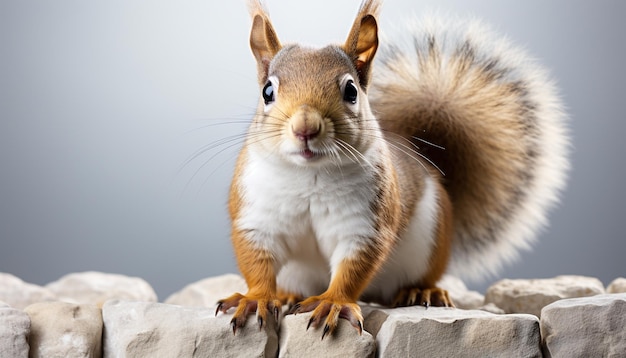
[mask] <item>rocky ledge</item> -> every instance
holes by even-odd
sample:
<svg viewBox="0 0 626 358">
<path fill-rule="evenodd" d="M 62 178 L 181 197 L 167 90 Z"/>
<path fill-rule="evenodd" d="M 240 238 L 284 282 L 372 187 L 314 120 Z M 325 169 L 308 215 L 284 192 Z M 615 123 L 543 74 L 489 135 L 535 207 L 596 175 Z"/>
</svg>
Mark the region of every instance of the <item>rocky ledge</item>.
<svg viewBox="0 0 626 358">
<path fill-rule="evenodd" d="M 0 357 L 337 357 L 375 357 L 441 356 L 450 357 L 486 356 L 495 357 L 626 357 L 626 279 L 618 278 L 605 289 L 598 279 L 578 276 L 561 276 L 550 279 L 522 280 L 503 280 L 491 286 L 484 297 L 478 292 L 468 291 L 462 281 L 448 276 L 439 284 L 449 290 L 458 308 L 413 307 L 391 309 L 363 304 L 364 330 L 362 336 L 344 319 L 335 334 L 322 340 L 321 330 L 307 329 L 308 314 L 283 316 L 279 323 L 271 321 L 260 331 L 252 320 L 234 335 L 229 327 L 230 315 L 215 315 L 215 301 L 236 291 L 246 292 L 246 284 L 240 276 L 232 274 L 210 278 L 191 284 L 159 303 L 153 289 L 143 279 L 95 272 L 86 272 L 69 275 L 45 286 L 29 284 L 10 274 L 0 275 Z"/>
</svg>

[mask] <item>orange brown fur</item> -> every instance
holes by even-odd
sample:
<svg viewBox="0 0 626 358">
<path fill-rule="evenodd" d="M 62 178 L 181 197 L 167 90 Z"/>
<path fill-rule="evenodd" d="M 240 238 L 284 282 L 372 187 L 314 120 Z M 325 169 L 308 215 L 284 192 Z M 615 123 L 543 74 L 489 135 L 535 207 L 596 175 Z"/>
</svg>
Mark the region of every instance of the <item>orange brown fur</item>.
<svg viewBox="0 0 626 358">
<path fill-rule="evenodd" d="M 472 36 L 463 36 L 451 45 L 442 43 L 455 37 L 428 32 L 411 32 L 414 53 L 401 50 L 395 43 L 379 51 L 377 16 L 380 0 L 364 0 L 344 44 L 317 49 L 281 44 L 267 14 L 258 0 L 249 0 L 253 21 L 249 44 L 257 63 L 258 79 L 262 94 L 246 143 L 238 158 L 229 198 L 233 245 L 239 267 L 250 288 L 245 295 L 235 294 L 219 302 L 218 312 L 235 308 L 232 322 L 233 330 L 244 326 L 247 316 L 256 310 L 259 326 L 263 326 L 270 312 L 277 316 L 283 302 L 291 305 L 290 313 L 313 312 L 309 325 L 325 327 L 322 338 L 335 330 L 339 318 L 346 319 L 361 332 L 362 316 L 356 301 L 361 298 L 387 305 L 452 305 L 447 292 L 435 286 L 451 263 L 472 263 L 477 273 L 491 270 L 526 245 L 543 221 L 543 214 L 562 185 L 566 163 L 559 103 L 541 77 L 518 63 L 517 52 L 487 41 L 477 47 Z M 372 78 L 373 56 L 382 51 L 383 59 Z M 540 146 L 547 137 L 557 144 Z M 294 304 L 302 295 L 310 297 Z"/>
</svg>

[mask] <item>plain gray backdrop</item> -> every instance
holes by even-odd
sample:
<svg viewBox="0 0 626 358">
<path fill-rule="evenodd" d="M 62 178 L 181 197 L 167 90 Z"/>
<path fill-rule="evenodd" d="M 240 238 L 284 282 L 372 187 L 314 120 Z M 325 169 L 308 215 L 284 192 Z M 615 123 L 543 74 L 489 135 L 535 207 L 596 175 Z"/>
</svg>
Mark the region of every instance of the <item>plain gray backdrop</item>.
<svg viewBox="0 0 626 358">
<path fill-rule="evenodd" d="M 250 21 L 243 1 L 10 1 L 0 1 L 0 270 L 37 284 L 45 284 L 67 273 L 92 270 L 140 276 L 153 285 L 161 300 L 188 284 L 205 277 L 237 271 L 229 239 L 229 226 L 226 211 L 227 191 L 241 137 L 255 107 L 258 94 L 254 61 L 247 44 Z M 483 290 L 486 284 L 501 277 L 536 278 L 567 274 L 598 276 L 605 284 L 619 276 L 626 276 L 625 244 L 626 180 L 626 94 L 626 40 L 626 2 L 620 0 L 584 1 L 413 1 L 386 1 L 380 18 L 381 30 L 430 8 L 453 14 L 477 16 L 528 50 L 547 67 L 559 85 L 569 113 L 573 139 L 572 172 L 561 205 L 551 212 L 551 226 L 541 234 L 533 252 L 526 252 L 498 276 L 470 286 Z M 352 0 L 298 2 L 283 0 L 269 0 L 268 5 L 277 33 L 283 42 L 297 41 L 317 45 L 344 41 L 360 2 Z"/>
</svg>

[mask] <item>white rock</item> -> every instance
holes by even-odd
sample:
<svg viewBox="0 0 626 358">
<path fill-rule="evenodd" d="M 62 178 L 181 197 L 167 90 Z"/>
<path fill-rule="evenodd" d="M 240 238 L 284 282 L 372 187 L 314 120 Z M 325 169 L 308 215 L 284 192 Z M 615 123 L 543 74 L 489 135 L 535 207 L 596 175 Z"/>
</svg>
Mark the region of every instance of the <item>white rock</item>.
<svg viewBox="0 0 626 358">
<path fill-rule="evenodd" d="M 338 327 L 332 336 L 327 335 L 321 341 L 322 329 L 306 328 L 310 318 L 311 314 L 299 314 L 297 315 L 287 315 L 282 318 L 280 332 L 279 357 L 339 357 L 346 358 L 353 357 L 357 358 L 366 357 L 374 357 L 376 347 L 375 342 L 371 334 L 365 331 L 360 336 L 354 327 L 346 320 L 340 319 Z"/>
<path fill-rule="evenodd" d="M 46 302 L 44 303 L 37 303 L 27 307 L 24 311 L 30 316 L 31 323 L 30 346 L 30 358 L 58 357 L 75 358 L 92 357 L 97 358 L 101 357 L 102 318 L 100 309 L 94 305 L 88 304 L 75 304 L 63 302 Z"/>
<path fill-rule="evenodd" d="M 604 288 L 602 283 L 598 279 L 581 276 L 559 276 L 551 279 L 534 279 L 526 280 L 522 279 L 512 280 L 506 279 L 498 282 L 488 288 L 485 298 L 485 303 L 493 303 L 507 313 L 526 313 L 535 315 L 539 317 L 541 313 L 541 309 L 547 305 L 560 299 L 591 296 L 604 293 Z"/>
<path fill-rule="evenodd" d="M 110 357 L 276 357 L 278 349 L 277 326 L 271 318 L 263 330 L 259 330 L 254 317 L 250 317 L 245 327 L 233 335 L 230 324 L 231 314 L 222 314 L 215 316 L 215 308 L 184 307 L 159 303 L 137 302 L 128 302 L 113 300 L 105 303 L 103 310 L 104 331 L 103 336 L 103 350 L 105 358 Z"/>
<path fill-rule="evenodd" d="M 626 293 L 626 278 L 620 277 L 621 278 L 617 278 L 611 282 L 607 288 L 606 292 L 609 293 Z"/>
<path fill-rule="evenodd" d="M 25 358 L 29 357 L 29 349 L 28 338 L 30 331 L 30 320 L 27 314 L 20 310 L 12 307 L 5 303 L 0 303 L 0 357 Z"/>
<path fill-rule="evenodd" d="M 478 292 L 469 290 L 461 279 L 451 275 L 444 275 L 442 279 L 438 283 L 439 287 L 448 291 L 449 295 L 455 306 L 455 307 L 463 309 L 477 309 L 484 305 L 484 296 Z"/>
<path fill-rule="evenodd" d="M 157 295 L 151 286 L 144 280 L 140 278 L 121 275 L 96 272 L 82 272 L 69 274 L 54 282 L 47 284 L 46 288 L 56 294 L 59 300 L 72 303 L 82 303 L 93 304 L 101 307 L 104 302 L 110 299 L 120 299 L 138 301 L 153 302 L 157 302 Z"/>
<path fill-rule="evenodd" d="M 484 305 L 479 308 L 481 310 L 495 314 L 505 314 L 505 311 L 498 307 L 494 304 L 493 303 L 489 303 Z"/>
<path fill-rule="evenodd" d="M 168 297 L 165 303 L 193 307 L 216 307 L 218 300 L 228 297 L 237 292 L 245 294 L 247 290 L 247 286 L 245 281 L 240 275 L 234 274 L 225 274 L 225 275 L 204 279 L 188 285 L 178 292 Z"/>
<path fill-rule="evenodd" d="M 568 299 L 555 302 L 545 307 L 542 312 L 541 321 L 542 340 L 544 347 L 544 356 L 549 357 L 626 357 L 626 294 L 608 294 L 591 297 Z"/>
<path fill-rule="evenodd" d="M 13 307 L 22 309 L 33 303 L 47 301 L 52 301 L 56 299 L 56 295 L 46 288 L 33 284 L 27 283 L 15 276 L 7 273 L 0 273 L 0 299 Z"/>
<path fill-rule="evenodd" d="M 365 320 L 365 328 L 374 335 L 378 345 L 378 356 L 383 357 L 541 357 L 539 319 L 535 316 L 523 314 L 497 315 L 482 311 L 432 307 L 426 309 L 422 307 L 408 307 L 392 309 L 378 309 L 371 311 Z"/>
</svg>

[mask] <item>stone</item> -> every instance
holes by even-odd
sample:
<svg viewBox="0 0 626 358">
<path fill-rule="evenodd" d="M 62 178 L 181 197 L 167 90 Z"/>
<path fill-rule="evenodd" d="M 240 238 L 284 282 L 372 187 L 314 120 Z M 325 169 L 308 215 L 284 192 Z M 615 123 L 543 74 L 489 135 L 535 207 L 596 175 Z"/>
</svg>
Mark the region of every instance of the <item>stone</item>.
<svg viewBox="0 0 626 358">
<path fill-rule="evenodd" d="M 481 310 L 495 314 L 506 314 L 505 311 L 498 307 L 494 304 L 492 303 L 488 303 L 478 308 Z"/>
<path fill-rule="evenodd" d="M 316 329 L 312 328 L 306 329 L 311 316 L 310 312 L 305 314 L 289 315 L 284 316 L 280 325 L 280 330 L 279 357 L 336 357 L 349 358 L 374 357 L 376 349 L 376 345 L 374 339 L 371 334 L 364 330 L 361 336 L 353 326 L 345 319 L 340 319 L 339 324 L 333 335 L 326 335 L 322 341 L 321 337 L 323 332 L 321 328 Z"/>
<path fill-rule="evenodd" d="M 184 307 L 162 303 L 140 302 L 132 302 L 113 300 L 105 303 L 102 310 L 104 323 L 103 342 L 104 357 L 253 357 L 275 357 L 278 352 L 277 326 L 273 319 L 269 319 L 263 330 L 259 330 L 254 316 L 249 318 L 245 327 L 233 334 L 230 323 L 232 314 L 219 314 L 215 317 L 215 308 Z"/>
<path fill-rule="evenodd" d="M 626 294 L 606 294 L 592 297 L 566 299 L 555 302 L 543 308 L 541 316 L 541 329 L 545 357 L 626 357 Z"/>
<path fill-rule="evenodd" d="M 82 303 L 93 304 L 101 307 L 104 302 L 111 299 L 119 299 L 150 302 L 157 302 L 157 296 L 152 287 L 144 280 L 140 278 L 121 275 L 96 272 L 82 272 L 69 274 L 50 284 L 45 287 L 58 296 L 58 300 L 73 303 Z"/>
<path fill-rule="evenodd" d="M 30 345 L 30 358 L 58 357 L 77 358 L 101 358 L 102 317 L 100 308 L 90 304 L 75 304 L 63 302 L 43 302 L 28 306 L 24 311 L 29 315 L 31 322 Z"/>
<path fill-rule="evenodd" d="M 595 278 L 580 276 L 559 276 L 551 279 L 529 279 L 531 280 L 519 279 L 513 280 L 507 279 L 499 281 L 488 288 L 485 298 L 485 303 L 493 303 L 507 313 L 526 313 L 535 315 L 540 317 L 541 309 L 547 305 L 558 300 L 567 298 L 586 297 L 604 293 L 604 288 L 602 282 Z"/>
<path fill-rule="evenodd" d="M 541 357 L 541 342 L 539 321 L 536 316 L 524 314 L 496 315 L 483 311 L 433 307 L 427 309 L 422 306 L 390 309 L 372 309 L 365 320 L 365 329 L 374 335 L 378 348 L 377 356 L 386 357 Z"/>
<path fill-rule="evenodd" d="M 34 284 L 28 283 L 13 275 L 6 273 L 0 273 L 0 299 L 13 307 L 22 309 L 33 303 L 45 301 L 52 301 L 56 299 L 56 295 L 48 289 Z"/>
<path fill-rule="evenodd" d="M 30 320 L 28 315 L 21 310 L 10 306 L 6 303 L 0 301 L 0 357 L 25 358 L 29 358 L 29 348 L 28 337 L 30 333 Z"/>
<path fill-rule="evenodd" d="M 178 292 L 173 294 L 166 299 L 165 303 L 183 306 L 196 307 L 216 307 L 218 300 L 228 297 L 237 292 L 245 294 L 247 291 L 247 286 L 245 281 L 240 275 L 234 274 L 227 274 L 219 276 L 204 279 L 188 285 Z"/>
<path fill-rule="evenodd" d="M 606 290 L 607 293 L 626 293 L 626 278 L 620 277 L 621 278 L 617 278 L 610 283 Z"/>
<path fill-rule="evenodd" d="M 463 309 L 477 309 L 484 305 L 484 296 L 478 292 L 469 290 L 461 279 L 451 275 L 444 275 L 442 279 L 438 283 L 439 287 L 448 291 L 449 295 L 455 306 L 455 307 Z"/>
</svg>

